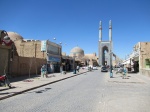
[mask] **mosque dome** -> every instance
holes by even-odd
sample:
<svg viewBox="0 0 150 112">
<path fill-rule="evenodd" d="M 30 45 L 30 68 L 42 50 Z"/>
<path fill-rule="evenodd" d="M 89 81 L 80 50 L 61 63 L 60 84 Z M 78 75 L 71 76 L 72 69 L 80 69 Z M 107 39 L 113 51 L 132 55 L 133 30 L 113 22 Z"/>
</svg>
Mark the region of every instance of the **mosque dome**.
<svg viewBox="0 0 150 112">
<path fill-rule="evenodd" d="M 13 41 L 21 39 L 22 41 L 23 37 L 22 36 L 15 32 L 7 32 L 8 35 L 12 41 Z"/>
<path fill-rule="evenodd" d="M 75 47 L 71 50 L 70 55 L 73 56 L 84 56 L 84 50 L 79 47 Z"/>
</svg>

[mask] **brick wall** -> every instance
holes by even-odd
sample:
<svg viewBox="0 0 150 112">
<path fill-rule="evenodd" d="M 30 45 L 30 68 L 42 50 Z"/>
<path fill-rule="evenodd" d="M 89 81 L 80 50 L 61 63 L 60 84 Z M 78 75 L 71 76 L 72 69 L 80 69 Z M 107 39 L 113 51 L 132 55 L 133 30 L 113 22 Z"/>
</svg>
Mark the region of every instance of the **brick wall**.
<svg viewBox="0 0 150 112">
<path fill-rule="evenodd" d="M 16 51 L 17 49 L 18 56 L 27 57 L 34 57 L 44 59 L 46 59 L 46 53 L 41 52 L 41 41 L 35 41 L 25 42 L 21 40 L 17 40 L 16 42 L 15 40 Z"/>
<path fill-rule="evenodd" d="M 33 57 L 21 57 L 15 56 L 13 59 L 13 61 L 10 66 L 11 66 L 12 70 L 11 68 L 11 76 L 14 77 L 18 76 L 29 75 L 29 70 L 31 75 L 40 74 L 40 69 L 42 64 L 46 64 L 46 59 L 42 59 Z"/>
<path fill-rule="evenodd" d="M 140 68 L 145 68 L 145 59 L 150 59 L 150 42 L 140 42 L 141 46 L 140 59 L 141 60 L 140 63 Z"/>
<path fill-rule="evenodd" d="M 15 45 L 15 51 L 13 61 L 11 63 L 11 76 L 15 77 L 16 76 L 29 75 L 29 70 L 31 70 L 30 73 L 31 74 L 36 74 L 37 71 L 37 74 L 40 74 L 40 69 L 42 64 L 46 64 L 47 62 L 47 56 L 46 52 L 41 52 L 41 41 L 34 41 L 36 40 L 31 41 L 27 41 L 27 42 L 23 40 L 19 39 L 14 41 Z M 60 55 L 49 54 L 49 55 L 56 56 L 60 57 Z M 59 45 L 55 45 L 59 47 L 61 46 Z M 55 43 L 50 43 L 53 44 Z M 31 65 L 31 68 L 30 67 Z"/>
<path fill-rule="evenodd" d="M 140 68 L 140 74 L 148 76 L 150 76 L 150 69 L 146 69 L 145 63 L 145 59 L 150 59 L 150 42 L 140 42 L 141 49 L 140 50 L 140 64 L 139 62 Z"/>
<path fill-rule="evenodd" d="M 46 64 L 46 54 L 45 52 L 41 52 L 41 41 L 34 41 L 26 42 L 22 40 L 19 39 L 19 40 L 14 41 L 15 45 L 16 52 L 12 62 L 11 63 L 10 68 L 11 66 L 11 75 L 12 77 L 25 75 L 29 75 L 29 70 L 31 75 L 36 74 L 40 74 L 40 69 L 42 64 Z"/>
<path fill-rule="evenodd" d="M 0 75 L 3 75 L 4 74 L 4 70 L 5 68 L 5 72 L 8 73 L 9 71 L 8 66 L 9 68 L 9 49 L 11 48 L 6 46 L 0 45 Z"/>
</svg>

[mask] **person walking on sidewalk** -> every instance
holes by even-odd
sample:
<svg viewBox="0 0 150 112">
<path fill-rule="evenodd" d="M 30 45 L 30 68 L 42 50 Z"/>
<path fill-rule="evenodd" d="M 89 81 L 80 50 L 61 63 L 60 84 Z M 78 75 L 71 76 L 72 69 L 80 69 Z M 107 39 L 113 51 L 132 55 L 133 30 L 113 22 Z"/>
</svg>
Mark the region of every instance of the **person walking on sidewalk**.
<svg viewBox="0 0 150 112">
<path fill-rule="evenodd" d="M 126 79 L 128 70 L 126 66 L 124 64 L 123 71 L 123 77 L 121 78 Z"/>
<path fill-rule="evenodd" d="M 41 70 L 41 74 L 44 78 L 44 75 L 47 79 L 47 70 L 46 65 L 42 65 Z"/>
<path fill-rule="evenodd" d="M 78 64 L 76 70 L 79 72 L 80 67 L 79 66 Z"/>
</svg>

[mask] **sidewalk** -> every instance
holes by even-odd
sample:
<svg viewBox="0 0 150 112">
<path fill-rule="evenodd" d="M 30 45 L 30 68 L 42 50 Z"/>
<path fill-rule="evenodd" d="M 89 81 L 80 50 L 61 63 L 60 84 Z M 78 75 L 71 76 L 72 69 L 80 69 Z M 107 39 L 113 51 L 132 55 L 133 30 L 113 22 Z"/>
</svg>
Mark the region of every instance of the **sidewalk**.
<svg viewBox="0 0 150 112">
<path fill-rule="evenodd" d="M 126 78 L 124 78 L 123 80 L 122 75 L 121 73 L 116 74 L 114 70 L 113 74 L 113 78 L 110 78 L 110 74 L 109 71 L 106 77 L 106 81 L 110 82 L 121 83 L 129 83 L 144 84 L 149 84 L 150 86 L 150 77 L 143 75 L 139 73 L 127 73 Z"/>
<path fill-rule="evenodd" d="M 10 79 L 10 80 L 12 87 L 10 90 L 9 87 L 0 87 L 0 100 L 1 100 L 17 95 L 31 90 L 50 84 L 63 80 L 79 75 L 85 73 L 89 71 L 81 69 L 79 70 L 81 71 L 76 73 L 78 74 L 73 74 L 73 72 L 68 72 L 67 74 L 63 74 L 59 73 L 48 74 L 48 78 L 44 78 L 39 75 L 40 76 L 33 76 L 30 78 L 29 78 L 26 76 L 14 78 Z"/>
</svg>

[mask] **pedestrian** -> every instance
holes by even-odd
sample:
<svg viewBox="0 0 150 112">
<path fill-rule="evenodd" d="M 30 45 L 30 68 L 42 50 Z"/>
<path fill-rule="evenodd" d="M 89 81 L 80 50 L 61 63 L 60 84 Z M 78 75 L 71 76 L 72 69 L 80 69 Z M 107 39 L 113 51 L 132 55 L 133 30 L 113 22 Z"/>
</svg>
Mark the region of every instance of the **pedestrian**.
<svg viewBox="0 0 150 112">
<path fill-rule="evenodd" d="M 76 74 L 76 67 L 77 69 L 76 63 L 74 63 L 74 67 L 73 70 L 74 68 L 73 74 Z"/>
<path fill-rule="evenodd" d="M 62 75 L 63 69 L 63 65 L 61 63 L 60 68 L 60 72 Z"/>
<path fill-rule="evenodd" d="M 42 65 L 41 70 L 41 74 L 44 78 L 45 75 L 46 79 L 48 77 L 47 74 L 47 70 L 46 65 Z"/>
<path fill-rule="evenodd" d="M 79 65 L 77 65 L 76 69 L 79 73 L 80 66 L 79 68 Z"/>
<path fill-rule="evenodd" d="M 128 71 L 126 70 L 128 70 L 126 66 L 124 66 L 123 69 L 123 77 L 121 78 L 126 79 L 127 73 Z"/>
<path fill-rule="evenodd" d="M 88 65 L 88 70 L 91 71 L 91 67 L 89 66 Z"/>
</svg>

